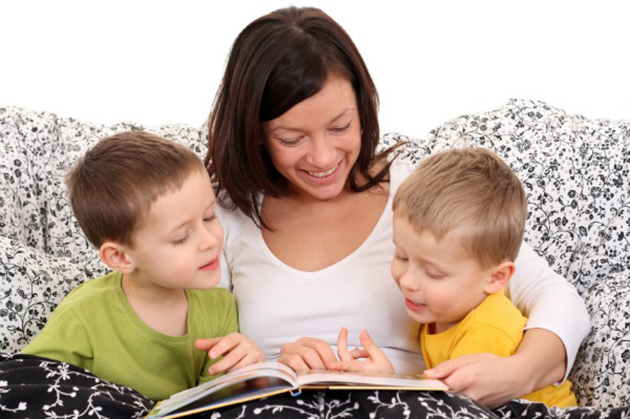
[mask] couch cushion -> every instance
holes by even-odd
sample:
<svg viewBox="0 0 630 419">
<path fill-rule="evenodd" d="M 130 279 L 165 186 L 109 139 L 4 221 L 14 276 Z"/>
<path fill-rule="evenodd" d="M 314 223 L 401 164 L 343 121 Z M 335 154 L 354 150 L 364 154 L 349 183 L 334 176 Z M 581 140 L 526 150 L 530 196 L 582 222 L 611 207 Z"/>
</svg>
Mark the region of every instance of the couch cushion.
<svg viewBox="0 0 630 419">
<path fill-rule="evenodd" d="M 150 127 L 129 123 L 106 125 L 88 123 L 71 118 L 60 118 L 54 114 L 13 107 L 0 107 L 0 236 L 0 351 L 18 352 L 39 332 L 52 311 L 68 292 L 83 281 L 104 274 L 107 270 L 100 261 L 97 252 L 86 239 L 79 227 L 68 201 L 64 178 L 67 171 L 85 151 L 102 137 L 129 130 L 146 130 L 184 144 L 203 158 L 207 149 L 205 127 L 195 127 L 179 124 Z"/>
<path fill-rule="evenodd" d="M 63 257 L 50 255 L 21 243 L 15 239 L 0 236 L 0 309 L 0 351 L 12 353 L 19 351 L 24 347 L 39 333 L 52 312 L 67 293 L 85 280 L 104 275 L 109 269 L 91 254 L 80 255 L 73 257 Z"/>
<path fill-rule="evenodd" d="M 404 149 L 403 157 L 415 163 L 431 152 L 451 147 L 470 146 L 492 148 L 508 162 L 522 181 L 527 192 L 529 209 L 526 238 L 557 272 L 569 278 L 586 301 L 593 323 L 591 331 L 583 344 L 571 377 L 581 404 L 589 403 L 598 406 L 617 406 L 628 403 L 630 320 L 628 293 L 630 257 L 630 121 L 589 120 L 536 101 L 512 100 L 498 110 L 461 116 L 445 123 Z M 205 129 L 176 125 L 148 128 L 135 124 L 97 125 L 18 108 L 0 108 L 0 208 L 0 350 L 9 352 L 21 349 L 41 328 L 55 306 L 67 292 L 83 280 L 101 275 L 106 270 L 79 230 L 68 206 L 63 179 L 66 170 L 99 137 L 130 129 L 145 129 L 184 143 L 203 156 L 206 150 Z M 381 146 L 390 146 L 405 136 L 385 135 Z"/>
<path fill-rule="evenodd" d="M 0 107 L 0 177 L 4 179 L 0 186 L 0 236 L 12 238 L 31 247 L 56 256 L 72 256 L 90 251 L 90 245 L 78 227 L 67 198 L 64 180 L 67 171 L 85 151 L 103 137 L 130 130 L 146 130 L 184 144 L 195 151 L 202 159 L 205 155 L 207 147 L 204 127 L 193 127 L 182 124 L 177 124 L 149 127 L 133 123 L 123 123 L 107 125 L 89 123 L 71 118 L 61 118 L 54 114 L 15 107 Z"/>
<path fill-rule="evenodd" d="M 573 382 L 579 403 L 597 406 L 618 406 L 630 403 L 630 306 L 628 294 L 630 278 L 630 121 L 590 120 L 578 115 L 569 115 L 564 111 L 539 101 L 511 100 L 500 109 L 460 116 L 439 126 L 425 138 L 412 140 L 401 157 L 415 163 L 430 153 L 453 147 L 482 147 L 492 149 L 505 159 L 522 181 L 527 194 L 529 211 L 525 238 L 539 254 L 546 258 L 552 267 L 571 282 L 586 301 L 592 322 L 591 331 L 583 343 L 570 378 Z M 384 137 L 383 148 L 408 138 L 391 133 Z"/>
<path fill-rule="evenodd" d="M 617 406 L 630 405 L 630 272 L 614 273 L 605 278 L 601 278 L 583 293 L 586 305 L 591 315 L 591 331 L 584 341 L 571 374 L 571 379 L 582 384 L 575 389 L 581 404 L 595 406 Z"/>
</svg>

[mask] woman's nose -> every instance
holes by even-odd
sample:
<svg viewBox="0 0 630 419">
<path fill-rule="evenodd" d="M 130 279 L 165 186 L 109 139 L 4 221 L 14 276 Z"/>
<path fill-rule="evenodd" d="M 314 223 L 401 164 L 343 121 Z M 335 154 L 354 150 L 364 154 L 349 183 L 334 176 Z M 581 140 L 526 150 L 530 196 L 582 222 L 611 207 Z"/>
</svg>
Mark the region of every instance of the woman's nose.
<svg viewBox="0 0 630 419">
<path fill-rule="evenodd" d="M 327 170 L 336 164 L 336 158 L 337 154 L 334 146 L 331 141 L 324 136 L 320 136 L 312 139 L 308 159 L 309 164 L 318 169 Z"/>
</svg>

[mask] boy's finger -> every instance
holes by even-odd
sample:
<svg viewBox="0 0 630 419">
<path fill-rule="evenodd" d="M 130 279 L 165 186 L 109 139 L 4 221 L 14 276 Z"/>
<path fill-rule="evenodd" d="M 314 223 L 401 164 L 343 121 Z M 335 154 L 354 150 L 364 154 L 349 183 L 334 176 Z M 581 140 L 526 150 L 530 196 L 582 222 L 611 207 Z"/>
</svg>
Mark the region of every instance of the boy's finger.
<svg viewBox="0 0 630 419">
<path fill-rule="evenodd" d="M 342 361 L 338 363 L 338 370 L 349 372 L 359 372 L 370 371 L 370 366 L 368 362 L 353 360 L 351 361 Z"/>
<path fill-rule="evenodd" d="M 370 357 L 370 354 L 364 349 L 356 348 L 349 352 L 349 354 L 351 357 L 351 359 L 368 358 Z"/>
<path fill-rule="evenodd" d="M 342 327 L 339 333 L 338 340 L 338 356 L 341 361 L 350 361 L 352 358 L 348 351 L 347 346 L 347 340 L 348 332 L 346 328 Z"/>
<path fill-rule="evenodd" d="M 360 340 L 361 344 L 370 357 L 376 360 L 381 359 L 385 356 L 381 349 L 380 349 L 372 339 L 367 331 L 363 330 L 360 335 Z"/>
<path fill-rule="evenodd" d="M 221 338 L 219 340 L 209 352 L 208 350 L 208 356 L 212 359 L 216 359 L 227 352 L 231 351 L 235 348 L 239 346 L 239 344 L 242 340 L 242 335 L 236 334 L 232 334 L 228 335 Z"/>
<path fill-rule="evenodd" d="M 221 359 L 212 365 L 209 369 L 210 374 L 213 375 L 230 370 L 232 367 L 240 362 L 244 355 L 244 354 L 239 351 L 231 351 Z"/>
<path fill-rule="evenodd" d="M 219 342 L 220 342 L 222 338 L 205 338 L 203 339 L 197 339 L 195 342 L 195 347 L 200 350 L 204 351 L 208 351 L 213 347 Z"/>
</svg>

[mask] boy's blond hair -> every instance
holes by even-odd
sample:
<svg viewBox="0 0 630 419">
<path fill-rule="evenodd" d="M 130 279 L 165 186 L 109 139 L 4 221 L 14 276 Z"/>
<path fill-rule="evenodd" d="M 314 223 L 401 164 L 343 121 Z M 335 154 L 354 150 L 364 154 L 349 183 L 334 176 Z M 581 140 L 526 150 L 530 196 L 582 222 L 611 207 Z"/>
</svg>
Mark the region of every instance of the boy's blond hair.
<svg viewBox="0 0 630 419">
<path fill-rule="evenodd" d="M 80 226 L 89 241 L 98 248 L 107 240 L 115 241 L 125 245 L 132 245 L 133 233 L 141 226 L 141 219 L 149 210 L 151 205 L 157 198 L 170 191 L 178 190 L 194 170 L 205 171 L 203 163 L 194 152 L 182 145 L 157 135 L 142 131 L 129 131 L 101 139 L 94 147 L 90 148 L 69 172 L 66 177 L 72 208 Z"/>
<path fill-rule="evenodd" d="M 492 151 L 479 148 L 463 148 L 443 151 L 427 157 L 399 188 L 394 198 L 393 209 L 397 216 L 407 217 L 417 233 L 428 231 L 439 240 L 456 229 L 464 251 L 484 269 L 507 260 L 514 261 L 522 243 L 527 212 L 527 200 L 520 181 L 505 162 Z"/>
</svg>

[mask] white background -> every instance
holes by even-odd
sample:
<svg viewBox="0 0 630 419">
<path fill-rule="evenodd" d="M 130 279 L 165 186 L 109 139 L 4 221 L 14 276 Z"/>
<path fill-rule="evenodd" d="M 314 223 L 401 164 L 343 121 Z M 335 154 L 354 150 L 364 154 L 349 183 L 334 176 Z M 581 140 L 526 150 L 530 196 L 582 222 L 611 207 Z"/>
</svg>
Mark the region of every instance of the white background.
<svg viewBox="0 0 630 419">
<path fill-rule="evenodd" d="M 395 131 L 420 138 L 438 124 L 461 114 L 498 108 L 511 97 L 543 100 L 566 111 L 594 118 L 630 118 L 630 1 L 508 0 L 379 1 L 313 0 L 309 2 L 263 1 L 119 1 L 22 0 L 0 2 L 0 105 L 16 105 L 99 123 L 130 121 L 151 125 L 181 122 L 199 126 L 209 112 L 232 41 L 246 24 L 269 11 L 292 4 L 321 7 L 347 30 L 362 53 L 381 95 L 381 132 Z"/>
</svg>

